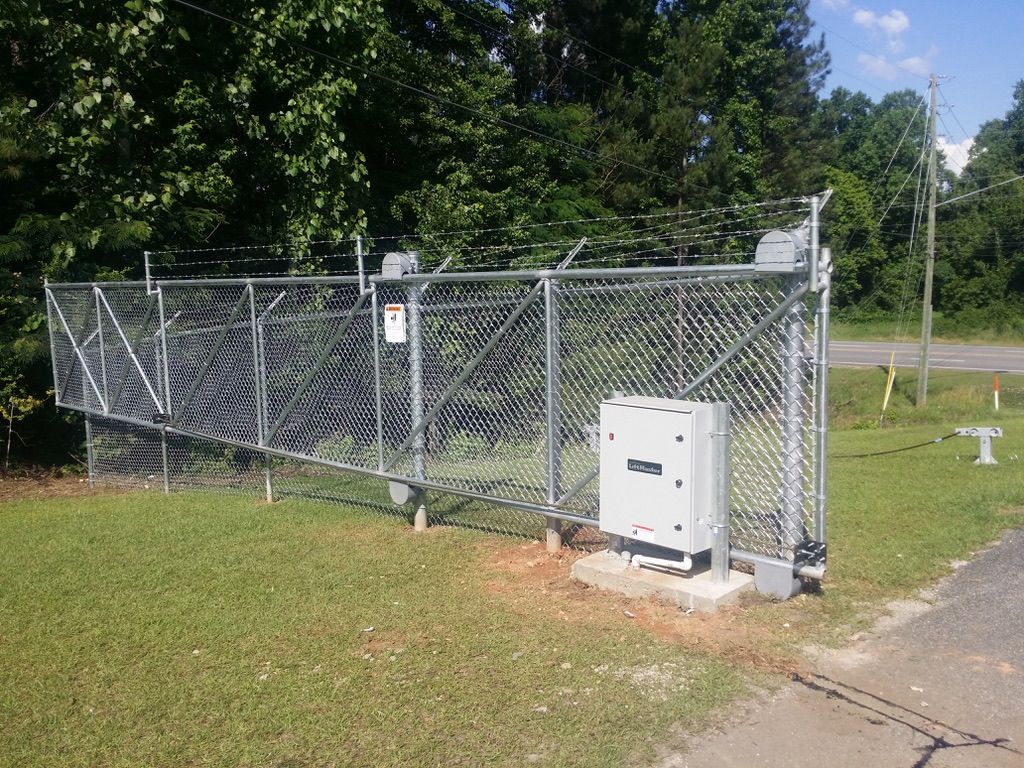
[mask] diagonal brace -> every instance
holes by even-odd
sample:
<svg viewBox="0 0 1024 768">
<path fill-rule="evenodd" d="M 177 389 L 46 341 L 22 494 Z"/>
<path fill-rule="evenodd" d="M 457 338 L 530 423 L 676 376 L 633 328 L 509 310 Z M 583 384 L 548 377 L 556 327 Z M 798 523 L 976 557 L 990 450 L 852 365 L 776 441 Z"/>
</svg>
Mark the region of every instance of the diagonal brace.
<svg viewBox="0 0 1024 768">
<path fill-rule="evenodd" d="M 86 376 L 97 398 L 105 410 L 105 401 L 88 367 L 83 354 L 72 333 L 61 309 L 48 287 L 45 291 L 46 296 L 49 302 L 55 310 L 63 330 L 71 344 L 77 359 L 83 368 L 83 372 Z"/>
<path fill-rule="evenodd" d="M 742 335 L 731 347 L 705 369 L 694 379 L 676 393 L 672 399 L 683 399 L 702 386 L 716 373 L 733 359 L 756 339 L 773 323 L 779 320 L 796 302 L 801 300 L 808 290 L 808 283 L 802 283 L 795 291 L 785 298 L 783 302 Z M 578 481 L 556 502 L 556 506 L 560 506 L 578 493 L 599 475 L 600 466 L 591 470 Z"/>
<path fill-rule="evenodd" d="M 71 382 L 73 375 L 78 363 L 78 357 L 72 359 L 63 383 L 59 386 L 59 391 L 55 390 L 57 393 L 57 402 L 63 402 L 66 391 Z M 76 344 L 80 350 L 85 350 L 97 335 L 98 330 L 92 333 L 83 342 Z M 89 321 L 89 317 L 85 317 L 77 334 L 74 335 L 74 339 L 80 339 L 87 329 Z"/>
<path fill-rule="evenodd" d="M 248 286 L 245 287 L 225 322 L 209 352 L 208 352 L 178 410 L 171 420 L 171 425 L 176 426 L 198 391 L 215 359 L 225 342 L 227 335 L 232 329 L 236 320 L 244 307 L 248 305 L 249 293 Z"/>
<path fill-rule="evenodd" d="M 127 351 L 129 358 L 134 365 L 141 377 L 144 384 L 158 411 L 162 409 L 162 405 L 150 383 L 148 377 L 137 356 L 138 349 L 143 335 L 148 325 L 156 304 L 156 297 L 154 293 L 150 297 L 146 312 L 140 324 L 133 341 L 129 341 L 103 291 L 99 290 L 97 294 L 113 324 L 116 331 Z M 114 393 L 104 410 L 106 414 L 111 412 L 117 405 L 126 383 L 129 369 L 127 363 L 121 370 Z"/>
<path fill-rule="evenodd" d="M 264 441 L 269 446 L 281 427 L 291 414 L 307 391 L 339 341 L 344 337 L 355 318 L 365 305 L 373 291 L 367 291 L 361 294 L 346 316 L 327 342 L 313 366 L 309 370 L 292 397 L 282 410 L 274 425 L 267 431 Z"/>
<path fill-rule="evenodd" d="M 411 446 L 413 442 L 432 422 L 444 406 L 448 403 L 455 393 L 511 329 L 517 321 L 542 293 L 545 283 L 540 280 L 521 301 L 475 357 L 466 365 L 455 380 L 439 398 L 421 420 L 416 424 L 402 443 L 383 464 L 382 471 L 388 471 L 403 453 Z"/>
</svg>

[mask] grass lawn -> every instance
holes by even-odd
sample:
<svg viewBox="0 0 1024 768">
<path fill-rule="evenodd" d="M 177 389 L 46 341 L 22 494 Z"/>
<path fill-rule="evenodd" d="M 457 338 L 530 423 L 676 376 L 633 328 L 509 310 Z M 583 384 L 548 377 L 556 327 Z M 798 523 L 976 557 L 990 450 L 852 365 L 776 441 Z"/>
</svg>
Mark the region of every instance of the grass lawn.
<svg viewBox="0 0 1024 768">
<path fill-rule="evenodd" d="M 522 586 L 500 563 L 502 549 L 523 550 L 523 543 L 443 527 L 417 537 L 404 523 L 317 503 L 288 501 L 270 506 L 242 498 L 181 495 L 133 494 L 8 503 L 0 511 L 0 741 L 0 764 L 13 766 L 264 765 L 268 766 L 487 765 L 621 765 L 630 754 L 643 754 L 673 726 L 692 726 L 742 690 L 744 674 L 707 654 L 655 637 L 614 603 L 593 602 L 587 615 L 560 613 L 558 604 L 573 595 L 549 596 L 535 579 Z"/>
<path fill-rule="evenodd" d="M 936 313 L 933 322 L 933 342 L 947 344 L 972 344 L 1006 346 L 1024 346 L 1024 335 L 1019 330 L 987 328 L 977 328 L 969 330 L 945 320 L 940 313 Z M 921 322 L 919 317 L 911 320 L 908 326 L 908 335 L 899 339 L 895 339 L 896 327 L 896 319 L 849 322 L 841 320 L 835 320 L 830 327 L 832 339 L 838 341 L 874 341 L 919 343 Z"/>
<path fill-rule="evenodd" d="M 599 765 L 647 764 L 755 685 L 800 662 L 797 648 L 812 642 L 841 642 L 892 599 L 912 593 L 1024 518 L 1024 423 L 1024 396 L 1004 394 L 1004 409 L 996 418 L 980 393 L 988 379 L 933 377 L 932 408 L 897 419 L 877 428 L 882 371 L 835 369 L 832 397 L 838 428 L 831 435 L 829 576 L 821 591 L 780 605 L 758 600 L 708 619 L 571 585 L 566 574 L 572 554 L 550 559 L 537 545 L 446 527 L 416 536 L 404 522 L 332 505 L 290 499 L 270 506 L 243 497 L 191 494 L 116 494 L 10 501 L 0 508 L 0 766 L 156 766 Z M 998 467 L 973 466 L 978 441 L 960 438 L 902 453 L 865 458 L 846 456 L 904 446 L 945 434 L 962 423 L 1003 425 L 1007 436 L 994 444 Z"/>
</svg>

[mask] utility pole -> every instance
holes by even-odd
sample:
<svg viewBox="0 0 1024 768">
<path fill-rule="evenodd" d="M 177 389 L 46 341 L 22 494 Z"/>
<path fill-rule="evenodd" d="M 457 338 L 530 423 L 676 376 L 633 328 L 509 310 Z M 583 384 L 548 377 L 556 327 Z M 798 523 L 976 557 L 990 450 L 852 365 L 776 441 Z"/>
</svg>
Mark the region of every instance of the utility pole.
<svg viewBox="0 0 1024 768">
<path fill-rule="evenodd" d="M 922 315 L 922 325 L 916 403 L 916 407 L 925 407 L 927 399 L 929 351 L 932 329 L 932 299 L 935 252 L 935 238 L 937 178 L 936 104 L 937 76 L 933 73 L 930 77 L 930 98 L 929 139 L 930 143 L 928 175 L 929 201 L 928 205 L 926 266 Z"/>
</svg>

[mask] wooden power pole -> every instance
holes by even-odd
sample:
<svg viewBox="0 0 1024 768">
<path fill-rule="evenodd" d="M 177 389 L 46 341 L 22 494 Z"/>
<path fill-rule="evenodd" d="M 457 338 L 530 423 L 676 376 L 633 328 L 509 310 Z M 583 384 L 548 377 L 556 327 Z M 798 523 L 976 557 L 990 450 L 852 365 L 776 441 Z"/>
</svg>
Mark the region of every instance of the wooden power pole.
<svg viewBox="0 0 1024 768">
<path fill-rule="evenodd" d="M 922 314 L 922 322 L 916 402 L 917 407 L 925 407 L 927 399 L 929 351 L 932 329 L 932 299 L 935 252 L 935 240 L 937 177 L 936 106 L 937 76 L 933 73 L 930 78 L 929 153 L 928 178 L 929 200 L 928 204 L 926 265 Z"/>
</svg>

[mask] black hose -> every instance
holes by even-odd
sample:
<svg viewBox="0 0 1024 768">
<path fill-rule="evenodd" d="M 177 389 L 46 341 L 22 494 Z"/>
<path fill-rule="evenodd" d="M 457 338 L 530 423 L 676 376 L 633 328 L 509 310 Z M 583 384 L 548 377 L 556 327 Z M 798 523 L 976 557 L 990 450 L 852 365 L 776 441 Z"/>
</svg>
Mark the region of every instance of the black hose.
<svg viewBox="0 0 1024 768">
<path fill-rule="evenodd" d="M 862 458 L 892 454 L 923 447 L 941 442 L 952 437 L 957 436 L 955 432 L 931 440 L 916 444 L 899 448 L 862 454 L 850 454 L 833 456 L 830 458 Z"/>
</svg>

